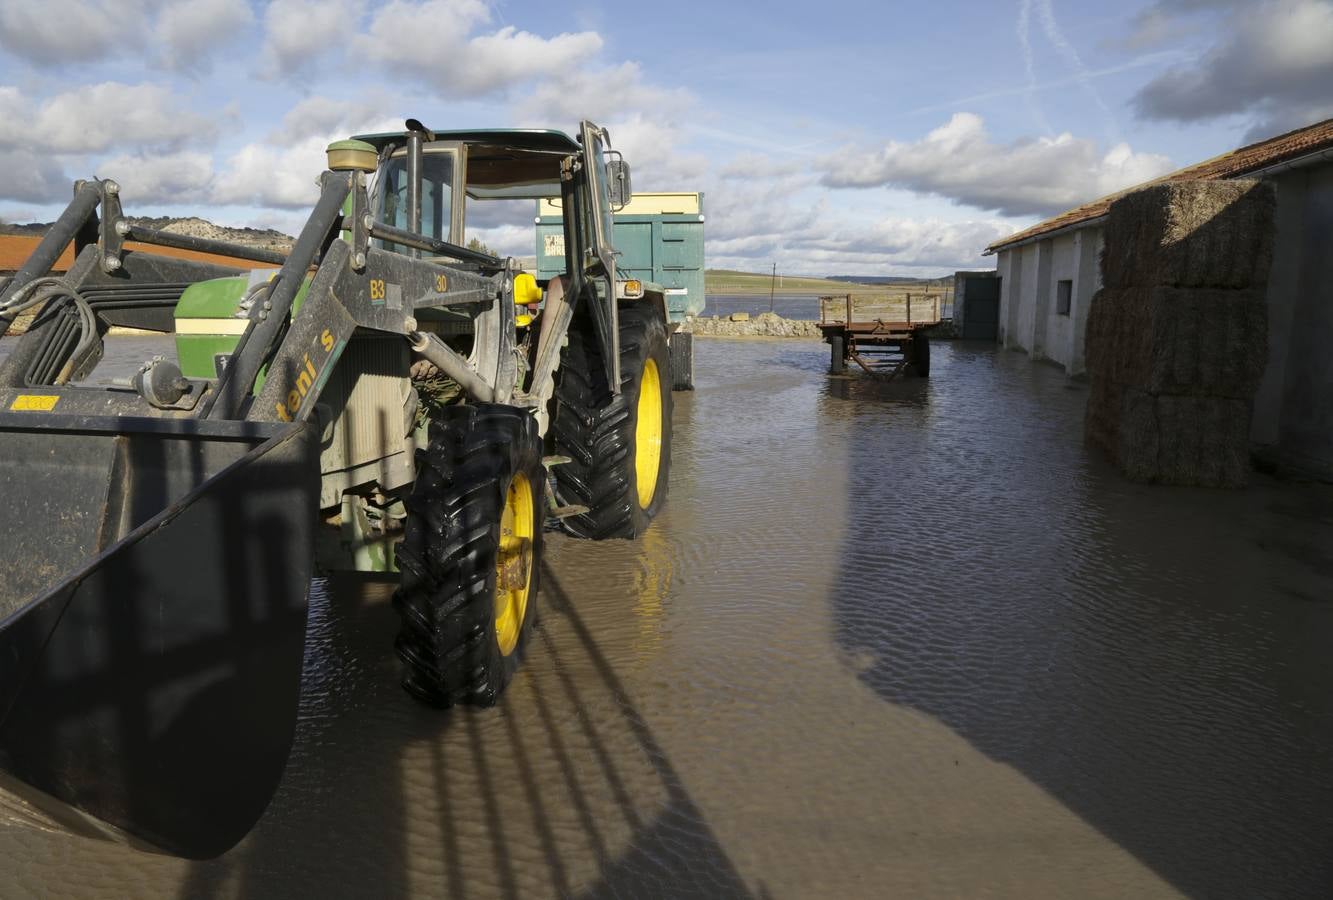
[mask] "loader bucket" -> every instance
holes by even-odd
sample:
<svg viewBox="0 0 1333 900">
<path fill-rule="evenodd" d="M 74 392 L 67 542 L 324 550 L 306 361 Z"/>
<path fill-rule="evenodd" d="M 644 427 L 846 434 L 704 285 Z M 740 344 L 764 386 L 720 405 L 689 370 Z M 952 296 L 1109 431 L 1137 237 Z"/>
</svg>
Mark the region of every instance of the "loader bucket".
<svg viewBox="0 0 1333 900">
<path fill-rule="evenodd" d="M 319 487 L 317 440 L 307 425 L 71 416 L 29 412 L 0 414 L 0 666 L 0 784 L 69 825 L 114 835 L 162 852 L 197 859 L 216 856 L 233 846 L 258 820 L 280 781 L 295 729 Z"/>
</svg>

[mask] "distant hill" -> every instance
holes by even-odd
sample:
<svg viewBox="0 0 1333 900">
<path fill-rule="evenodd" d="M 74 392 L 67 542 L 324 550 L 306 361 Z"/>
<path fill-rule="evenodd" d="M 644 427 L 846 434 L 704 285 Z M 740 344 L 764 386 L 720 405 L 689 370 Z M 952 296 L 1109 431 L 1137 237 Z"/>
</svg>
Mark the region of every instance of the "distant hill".
<svg viewBox="0 0 1333 900">
<path fill-rule="evenodd" d="M 209 239 L 226 241 L 246 246 L 288 252 L 295 238 L 271 229 L 237 228 L 216 225 L 198 217 L 177 218 L 169 217 L 127 217 L 132 224 L 154 229 Z M 0 235 L 12 235 L 38 237 L 45 235 L 53 223 L 4 224 L 0 224 Z"/>
<path fill-rule="evenodd" d="M 906 284 L 939 285 L 952 282 L 952 277 L 938 278 L 920 278 L 904 276 L 875 276 L 853 275 L 834 275 L 827 276 L 827 280 L 860 284 Z"/>
</svg>

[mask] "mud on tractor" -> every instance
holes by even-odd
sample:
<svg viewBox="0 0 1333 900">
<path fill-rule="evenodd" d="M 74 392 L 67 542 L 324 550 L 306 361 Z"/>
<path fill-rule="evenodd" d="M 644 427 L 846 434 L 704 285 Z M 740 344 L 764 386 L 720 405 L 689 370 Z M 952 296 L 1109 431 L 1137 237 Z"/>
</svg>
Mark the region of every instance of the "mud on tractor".
<svg viewBox="0 0 1333 900">
<path fill-rule="evenodd" d="M 294 735 L 311 575 L 345 570 L 397 573 L 398 650 L 406 690 L 429 705 L 493 704 L 514 673 L 534 628 L 544 528 L 550 514 L 582 538 L 633 538 L 665 501 L 671 448 L 670 336 L 661 289 L 617 276 L 612 213 L 630 197 L 629 171 L 603 129 L 584 121 L 575 140 L 556 130 L 433 132 L 411 119 L 403 132 L 367 135 L 331 145 L 314 210 L 287 254 L 153 230 L 128 221 L 113 180 L 79 181 L 73 201 L 0 295 L 2 328 L 24 311 L 41 310 L 0 364 L 0 486 L 11 510 L 0 568 L 0 785 L 67 824 L 194 859 L 224 853 L 255 824 L 278 785 Z M 487 200 L 555 198 L 563 209 L 566 271 L 542 284 L 505 259 L 463 247 L 466 209 Z M 113 325 L 175 334 L 177 360 L 154 357 L 127 382 L 100 387 L 90 381 Z M 154 244 L 264 263 L 259 269 L 153 253 Z M 50 272 L 71 242 L 75 261 L 62 277 Z"/>
</svg>

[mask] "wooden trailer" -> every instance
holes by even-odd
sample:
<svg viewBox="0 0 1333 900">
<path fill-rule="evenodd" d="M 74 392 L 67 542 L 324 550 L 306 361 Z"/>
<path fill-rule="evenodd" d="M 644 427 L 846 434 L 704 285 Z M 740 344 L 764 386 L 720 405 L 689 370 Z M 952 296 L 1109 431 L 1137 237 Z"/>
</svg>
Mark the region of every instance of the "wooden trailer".
<svg viewBox="0 0 1333 900">
<path fill-rule="evenodd" d="M 820 329 L 831 348 L 830 374 L 845 375 L 849 359 L 869 374 L 894 379 L 907 368 L 920 377 L 929 376 L 930 361 L 929 342 L 924 330 L 940 322 L 941 296 L 934 294 L 900 295 L 882 294 L 842 295 L 820 297 L 821 309 Z"/>
</svg>

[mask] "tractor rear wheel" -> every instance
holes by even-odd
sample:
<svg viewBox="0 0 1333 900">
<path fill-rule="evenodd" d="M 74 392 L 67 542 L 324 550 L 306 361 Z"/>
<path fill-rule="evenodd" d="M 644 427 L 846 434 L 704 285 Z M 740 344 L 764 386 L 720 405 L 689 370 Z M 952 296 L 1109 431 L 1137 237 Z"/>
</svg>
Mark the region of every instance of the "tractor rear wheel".
<svg viewBox="0 0 1333 900">
<path fill-rule="evenodd" d="M 693 374 L 693 366 L 694 358 L 692 333 L 678 331 L 669 338 L 669 346 L 672 389 L 676 391 L 694 391 Z"/>
<path fill-rule="evenodd" d="M 567 528 L 577 536 L 594 539 L 633 538 L 642 533 L 666 501 L 670 461 L 672 405 L 671 373 L 666 326 L 660 313 L 648 303 L 622 303 L 619 308 L 621 394 L 613 395 L 608 384 L 598 342 L 590 321 L 583 317 L 571 326 L 568 346 L 563 350 L 552 430 L 554 452 L 572 461 L 554 468 L 557 491 L 563 503 L 588 507 L 589 512 L 563 520 Z"/>
<path fill-rule="evenodd" d="M 537 596 L 545 511 L 542 445 L 535 418 L 523 409 L 503 405 L 479 404 L 448 407 L 430 426 L 430 447 L 419 455 L 419 475 L 409 500 L 405 536 L 396 553 L 402 581 L 393 601 L 401 619 L 396 648 L 403 665 L 403 687 L 416 698 L 432 706 L 448 707 L 458 703 L 492 706 L 516 671 L 537 618 Z"/>
</svg>

